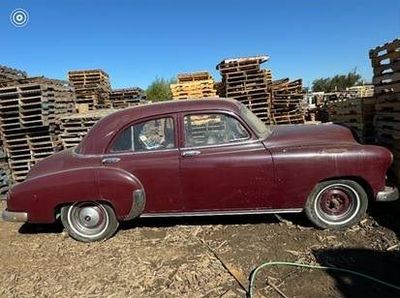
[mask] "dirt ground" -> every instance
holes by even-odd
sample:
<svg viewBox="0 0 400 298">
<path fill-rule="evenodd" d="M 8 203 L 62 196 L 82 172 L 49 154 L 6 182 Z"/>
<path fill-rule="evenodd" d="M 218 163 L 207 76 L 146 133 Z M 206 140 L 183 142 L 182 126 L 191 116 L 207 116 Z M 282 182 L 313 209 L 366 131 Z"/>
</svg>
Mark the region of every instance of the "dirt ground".
<svg viewBox="0 0 400 298">
<path fill-rule="evenodd" d="M 24 225 L 0 221 L 0 297 L 245 297 L 248 284 L 248 277 L 254 268 L 266 261 L 288 261 L 341 267 L 359 271 L 400 286 L 400 247 L 398 239 L 400 231 L 399 203 L 373 205 L 368 216 L 358 225 L 344 232 L 326 231 L 314 229 L 302 215 L 291 215 L 278 218 L 273 215 L 170 219 L 144 219 L 123 224 L 114 238 L 102 243 L 84 244 L 73 240 L 64 233 L 60 224 L 49 226 Z M 288 297 L 399 297 L 400 293 L 374 282 L 347 274 L 328 271 L 272 266 L 261 270 L 256 278 L 255 297 L 282 297 L 273 287 L 277 288 Z M 4 209 L 4 201 L 0 207 Z"/>
</svg>

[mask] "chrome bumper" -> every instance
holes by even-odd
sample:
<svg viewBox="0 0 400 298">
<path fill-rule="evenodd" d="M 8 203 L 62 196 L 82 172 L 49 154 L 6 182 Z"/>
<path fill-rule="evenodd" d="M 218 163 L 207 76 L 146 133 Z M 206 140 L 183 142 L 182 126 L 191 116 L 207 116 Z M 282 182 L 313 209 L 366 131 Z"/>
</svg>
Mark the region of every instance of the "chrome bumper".
<svg viewBox="0 0 400 298">
<path fill-rule="evenodd" d="M 2 218 L 4 221 L 17 222 L 27 222 L 28 220 L 28 216 L 27 212 L 13 212 L 5 210 L 2 213 Z"/>
<path fill-rule="evenodd" d="M 378 192 L 376 197 L 376 201 L 381 202 L 385 202 L 394 201 L 398 199 L 399 197 L 399 192 L 397 188 L 395 187 L 393 187 L 385 186 L 384 190 Z"/>
</svg>

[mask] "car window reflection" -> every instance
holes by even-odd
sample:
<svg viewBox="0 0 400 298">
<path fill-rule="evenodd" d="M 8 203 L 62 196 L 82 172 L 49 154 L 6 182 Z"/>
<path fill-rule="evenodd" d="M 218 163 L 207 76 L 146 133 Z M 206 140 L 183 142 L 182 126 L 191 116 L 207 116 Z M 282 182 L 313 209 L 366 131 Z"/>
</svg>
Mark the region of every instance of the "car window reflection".
<svg viewBox="0 0 400 298">
<path fill-rule="evenodd" d="M 206 146 L 213 145 L 224 144 L 248 140 L 250 136 L 246 130 L 237 119 L 225 114 L 205 114 L 201 115 L 189 115 L 184 117 L 185 131 L 185 146 L 188 147 Z"/>
<path fill-rule="evenodd" d="M 164 149 L 175 148 L 175 136 L 173 119 L 169 117 L 167 118 L 163 118 L 152 120 L 137 124 L 126 129 L 120 134 L 114 142 L 111 148 L 111 152 L 122 152 L 131 151 L 138 152 L 160 150 Z"/>
</svg>

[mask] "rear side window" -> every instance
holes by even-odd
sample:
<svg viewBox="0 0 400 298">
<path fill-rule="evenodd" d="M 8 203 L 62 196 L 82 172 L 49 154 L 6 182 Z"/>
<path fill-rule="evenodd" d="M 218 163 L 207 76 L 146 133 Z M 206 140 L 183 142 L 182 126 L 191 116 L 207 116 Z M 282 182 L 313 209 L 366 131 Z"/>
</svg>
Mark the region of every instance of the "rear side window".
<svg viewBox="0 0 400 298">
<path fill-rule="evenodd" d="M 228 115 L 222 114 L 199 114 L 197 115 L 188 115 L 184 117 L 185 135 L 185 146 L 187 147 L 206 146 L 222 144 L 226 144 L 248 140 L 251 137 L 247 131 L 237 119 Z"/>
<path fill-rule="evenodd" d="M 131 151 L 135 152 L 152 151 L 174 148 L 176 147 L 175 140 L 175 131 L 173 118 L 169 117 L 146 121 L 129 127 L 128 127 L 117 136 L 111 147 L 111 152 L 127 152 Z"/>
</svg>

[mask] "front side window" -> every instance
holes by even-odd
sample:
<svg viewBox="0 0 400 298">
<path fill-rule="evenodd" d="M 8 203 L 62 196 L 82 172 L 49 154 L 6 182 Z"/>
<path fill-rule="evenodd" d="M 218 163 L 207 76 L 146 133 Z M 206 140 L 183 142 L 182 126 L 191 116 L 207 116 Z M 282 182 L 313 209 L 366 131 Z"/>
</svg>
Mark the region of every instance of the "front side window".
<svg viewBox="0 0 400 298">
<path fill-rule="evenodd" d="M 206 146 L 222 144 L 227 144 L 247 140 L 251 137 L 247 131 L 238 120 L 228 115 L 222 114 L 199 114 L 197 115 L 188 115 L 184 117 L 185 133 L 185 146 L 187 147 Z"/>
<path fill-rule="evenodd" d="M 139 152 L 175 148 L 175 140 L 174 123 L 172 117 L 170 117 L 151 120 L 130 126 L 117 136 L 111 147 L 111 152 L 126 152 L 130 151 Z"/>
</svg>

